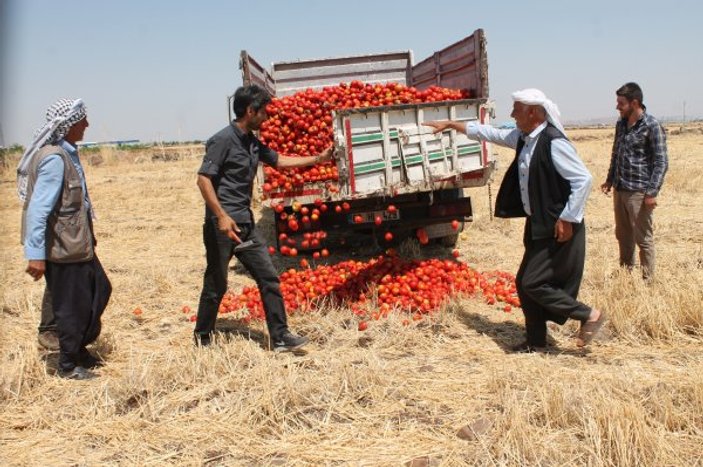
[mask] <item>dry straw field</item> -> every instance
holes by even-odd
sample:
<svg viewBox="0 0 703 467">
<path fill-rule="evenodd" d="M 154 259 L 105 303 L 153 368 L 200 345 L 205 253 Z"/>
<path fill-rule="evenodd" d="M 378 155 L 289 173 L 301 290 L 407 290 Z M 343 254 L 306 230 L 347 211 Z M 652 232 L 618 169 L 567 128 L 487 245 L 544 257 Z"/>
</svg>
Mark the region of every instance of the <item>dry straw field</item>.
<svg viewBox="0 0 703 467">
<path fill-rule="evenodd" d="M 90 382 L 65 381 L 52 375 L 56 356 L 37 349 L 36 334 L 43 283 L 33 283 L 25 273 L 19 240 L 20 207 L 14 195 L 13 168 L 4 170 L 0 183 L 1 239 L 0 386 L 0 465 L 515 465 L 664 466 L 703 465 L 703 126 L 668 127 L 670 167 L 655 215 L 659 277 L 647 287 L 637 275 L 618 270 L 611 200 L 596 189 L 606 175 L 613 129 L 577 129 L 568 131 L 594 177 L 594 188 L 587 206 L 588 254 L 581 299 L 609 311 L 610 320 L 601 338 L 589 350 L 579 351 L 572 342 L 575 324 L 550 329 L 559 350 L 548 354 L 515 355 L 505 350 L 521 338 L 523 321 L 519 310 L 509 314 L 476 298 L 453 299 L 433 320 L 402 326 L 402 315 L 373 323 L 360 333 L 347 309 L 291 317 L 293 329 L 313 339 L 305 355 L 275 354 L 263 348 L 263 324 L 244 328 L 232 319 L 221 319 L 222 338 L 212 348 L 194 349 L 191 339 L 192 325 L 181 311 L 183 306 L 196 307 L 205 262 L 201 236 L 202 202 L 194 182 L 202 148 L 190 148 L 164 158 L 158 149 L 140 154 L 103 150 L 99 162 L 86 167 L 93 200 L 97 209 L 98 252 L 115 288 L 104 318 L 103 334 L 94 348 L 108 362 Z M 516 271 L 521 255 L 522 222 L 490 219 L 488 189 L 473 190 L 475 220 L 460 236 L 461 259 L 481 270 Z M 229 281 L 234 291 L 253 281 L 234 266 Z M 497 150 L 501 168 L 493 185 L 493 195 L 512 154 L 507 150 Z M 421 251 L 421 255 L 449 257 L 449 251 L 437 247 Z M 136 306 L 144 310 L 140 320 L 131 313 Z M 277 259 L 278 268 L 290 267 Z"/>
</svg>

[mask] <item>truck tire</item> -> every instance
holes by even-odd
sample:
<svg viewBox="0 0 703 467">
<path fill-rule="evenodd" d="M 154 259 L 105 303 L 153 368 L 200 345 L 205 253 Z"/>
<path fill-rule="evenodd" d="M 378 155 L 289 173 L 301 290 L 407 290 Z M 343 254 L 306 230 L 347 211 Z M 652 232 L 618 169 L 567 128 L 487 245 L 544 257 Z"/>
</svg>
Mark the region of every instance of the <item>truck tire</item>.
<svg viewBox="0 0 703 467">
<path fill-rule="evenodd" d="M 448 247 L 455 247 L 458 241 L 459 233 L 455 233 L 444 237 L 441 237 L 437 239 L 437 243 L 443 246 Z"/>
</svg>

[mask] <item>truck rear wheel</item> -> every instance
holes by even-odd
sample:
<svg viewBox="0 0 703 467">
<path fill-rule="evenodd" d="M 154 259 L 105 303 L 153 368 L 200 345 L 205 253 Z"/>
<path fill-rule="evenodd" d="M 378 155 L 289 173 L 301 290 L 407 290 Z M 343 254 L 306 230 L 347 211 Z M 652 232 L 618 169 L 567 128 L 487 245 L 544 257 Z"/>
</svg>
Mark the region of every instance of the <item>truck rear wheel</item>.
<svg viewBox="0 0 703 467">
<path fill-rule="evenodd" d="M 459 234 L 455 233 L 450 235 L 438 238 L 437 240 L 438 244 L 439 244 L 446 247 L 453 247 L 457 245 Z"/>
</svg>

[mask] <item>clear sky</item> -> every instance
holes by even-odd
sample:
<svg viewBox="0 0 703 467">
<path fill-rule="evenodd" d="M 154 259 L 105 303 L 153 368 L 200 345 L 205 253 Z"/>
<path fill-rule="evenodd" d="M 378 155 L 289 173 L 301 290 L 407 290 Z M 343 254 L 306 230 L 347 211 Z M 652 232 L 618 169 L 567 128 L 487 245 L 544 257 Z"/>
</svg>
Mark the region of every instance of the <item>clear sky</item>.
<svg viewBox="0 0 703 467">
<path fill-rule="evenodd" d="M 204 140 L 227 123 L 226 96 L 242 83 L 237 59 L 244 48 L 261 63 L 405 50 L 412 50 L 416 62 L 482 28 L 486 33 L 488 53 L 490 94 L 497 107 L 497 122 L 509 120 L 512 90 L 537 86 L 559 105 L 564 121 L 616 117 L 614 89 L 631 80 L 641 84 L 649 112 L 658 117 L 679 117 L 685 111 L 687 116 L 703 116 L 703 0 L 578 1 L 446 1 L 230 0 L 194 1 L 172 0 L 0 0 L 2 55 L 2 126 L 5 144 L 27 144 L 34 130 L 42 123 L 46 107 L 60 97 L 82 97 L 88 107 L 90 126 L 85 140 L 139 139 L 143 141 Z"/>
</svg>

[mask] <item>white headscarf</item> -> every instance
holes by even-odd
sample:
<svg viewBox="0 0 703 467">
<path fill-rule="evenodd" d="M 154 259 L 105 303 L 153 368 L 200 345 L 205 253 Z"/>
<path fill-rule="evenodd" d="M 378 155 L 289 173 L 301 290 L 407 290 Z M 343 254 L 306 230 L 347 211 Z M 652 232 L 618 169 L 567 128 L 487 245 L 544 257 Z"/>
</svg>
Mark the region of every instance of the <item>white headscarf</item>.
<svg viewBox="0 0 703 467">
<path fill-rule="evenodd" d="M 87 116 L 87 110 L 81 98 L 73 100 L 71 99 L 60 99 L 48 108 L 46 114 L 46 123 L 35 132 L 32 143 L 28 146 L 19 162 L 17 170 L 17 190 L 20 201 L 24 202 L 26 198 L 26 192 L 28 180 L 28 168 L 34 156 L 36 155 L 40 148 L 47 144 L 54 144 L 64 137 L 68 132 L 72 126 Z"/>
<path fill-rule="evenodd" d="M 543 107 L 547 115 L 548 122 L 555 126 L 560 132 L 565 133 L 564 128 L 560 121 L 560 113 L 557 105 L 549 99 L 546 96 L 542 91 L 534 88 L 529 88 L 523 90 L 517 91 L 512 94 L 513 101 L 522 103 L 528 105 L 538 105 Z"/>
</svg>

